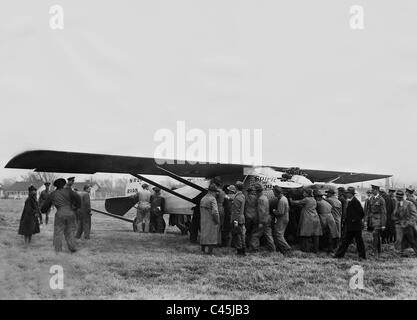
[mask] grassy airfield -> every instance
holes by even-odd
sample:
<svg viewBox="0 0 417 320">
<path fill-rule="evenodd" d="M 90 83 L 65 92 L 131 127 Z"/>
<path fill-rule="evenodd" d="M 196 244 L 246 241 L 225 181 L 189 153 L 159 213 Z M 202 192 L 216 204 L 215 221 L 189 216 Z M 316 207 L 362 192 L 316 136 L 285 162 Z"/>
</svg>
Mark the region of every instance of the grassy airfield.
<svg viewBox="0 0 417 320">
<path fill-rule="evenodd" d="M 30 248 L 25 248 L 21 236 L 16 235 L 24 201 L 0 199 L 0 299 L 230 299 L 417 299 L 417 259 L 410 253 L 411 258 L 400 258 L 393 250 L 392 245 L 384 245 L 381 260 L 375 260 L 370 249 L 370 234 L 365 235 L 368 260 L 359 262 L 352 245 L 344 260 L 335 260 L 323 253 L 317 256 L 296 251 L 293 258 L 285 258 L 280 254 L 271 254 L 264 252 L 249 255 L 245 258 L 237 257 L 231 248 L 217 249 L 213 256 L 201 255 L 199 246 L 190 244 L 187 236 L 181 236 L 176 227 L 168 227 L 165 234 L 133 234 L 131 224 L 98 214 L 93 215 L 91 241 L 79 240 L 79 252 L 70 255 L 65 245 L 63 253 L 56 255 L 52 247 L 53 213 L 48 226 L 42 225 L 40 234 L 34 235 Z M 364 268 L 364 289 L 351 290 L 349 286 L 349 268 L 358 264 Z M 53 265 L 61 265 L 64 269 L 64 290 L 52 290 L 48 284 L 52 275 L 48 272 Z M 93 201 L 91 206 L 103 210 L 103 202 Z"/>
</svg>

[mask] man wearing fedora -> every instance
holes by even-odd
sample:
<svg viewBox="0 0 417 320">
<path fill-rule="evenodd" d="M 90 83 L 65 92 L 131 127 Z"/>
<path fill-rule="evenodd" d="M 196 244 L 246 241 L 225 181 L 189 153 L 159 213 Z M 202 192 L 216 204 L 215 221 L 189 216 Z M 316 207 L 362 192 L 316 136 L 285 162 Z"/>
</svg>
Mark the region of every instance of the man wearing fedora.
<svg viewBox="0 0 417 320">
<path fill-rule="evenodd" d="M 337 258 L 343 258 L 349 246 L 352 242 L 354 238 L 355 240 L 360 260 L 361 259 L 366 259 L 365 247 L 362 236 L 362 221 L 365 215 L 362 206 L 360 202 L 355 196 L 355 187 L 349 187 L 346 192 L 347 200 L 346 212 L 345 227 L 345 236 L 342 240 L 340 245 L 334 257 Z"/>
<path fill-rule="evenodd" d="M 331 212 L 335 222 L 338 233 L 338 234 L 335 240 L 334 239 L 336 248 L 339 244 L 342 232 L 341 226 L 342 212 L 342 203 L 336 196 L 336 190 L 332 188 L 330 188 L 330 189 L 326 191 L 326 199 L 325 199 L 331 206 Z"/>
<path fill-rule="evenodd" d="M 404 199 L 404 192 L 399 189 L 396 193 L 397 202 L 396 200 L 396 206 L 394 210 L 393 219 L 395 223 L 395 227 L 397 235 L 396 249 L 400 249 L 402 255 L 407 245 L 409 245 L 415 252 L 417 255 L 417 243 L 416 239 L 417 233 L 415 228 L 417 219 L 417 215 L 416 206 L 410 201 Z"/>
<path fill-rule="evenodd" d="M 378 258 L 382 250 L 381 245 L 381 232 L 385 230 L 386 226 L 386 220 L 387 218 L 385 201 L 378 191 L 380 191 L 380 187 L 376 185 L 371 185 L 372 189 L 372 196 L 370 199 L 366 214 L 368 223 L 368 230 L 372 231 L 373 239 L 373 248 L 375 253 Z"/>
</svg>

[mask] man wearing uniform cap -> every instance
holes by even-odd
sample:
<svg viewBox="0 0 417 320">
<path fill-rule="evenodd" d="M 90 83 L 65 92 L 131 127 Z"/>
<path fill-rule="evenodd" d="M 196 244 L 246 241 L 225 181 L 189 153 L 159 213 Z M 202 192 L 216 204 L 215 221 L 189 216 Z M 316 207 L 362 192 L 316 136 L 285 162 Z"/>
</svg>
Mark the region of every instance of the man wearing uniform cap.
<svg viewBox="0 0 417 320">
<path fill-rule="evenodd" d="M 50 182 L 46 182 L 44 183 L 45 189 L 40 193 L 38 203 L 39 201 L 39 207 L 41 207 L 48 197 L 50 193 Z M 48 210 L 45 214 L 45 224 L 47 225 L 49 220 L 49 216 L 50 210 Z M 39 215 L 40 219 L 40 224 L 43 224 L 42 218 L 42 214 Z"/>
<path fill-rule="evenodd" d="M 336 253 L 334 257 L 337 258 L 343 258 L 349 246 L 352 242 L 354 238 L 355 240 L 360 260 L 361 259 L 366 259 L 365 247 L 362 236 L 362 221 L 365 215 L 364 211 L 360 202 L 355 196 L 355 188 L 349 187 L 346 192 L 347 197 L 347 201 L 345 227 L 346 228 L 345 237 L 342 238 L 341 244 Z"/>
<path fill-rule="evenodd" d="M 368 230 L 372 231 L 373 239 L 373 247 L 375 255 L 379 257 L 381 250 L 381 232 L 385 230 L 386 222 L 386 206 L 385 201 L 379 192 L 380 187 L 376 185 L 371 185 L 372 189 L 372 196 L 370 199 L 368 210 L 365 214 L 367 219 L 366 220 L 368 224 Z"/>
<path fill-rule="evenodd" d="M 90 198 L 91 186 L 87 184 L 83 186 L 83 191 L 77 191 L 77 193 L 80 197 L 81 203 L 80 207 L 77 212 L 77 218 L 78 216 L 77 223 L 78 223 L 75 238 L 80 239 L 83 235 L 86 240 L 90 239 L 91 225 L 91 200 Z"/>
<path fill-rule="evenodd" d="M 390 222 L 387 222 L 387 230 L 389 227 L 390 232 L 388 233 L 390 234 L 389 239 L 388 238 L 389 243 L 395 243 L 396 241 L 396 234 L 395 223 L 393 219 L 393 217 L 397 202 L 396 197 L 396 189 L 392 188 L 390 188 L 388 189 L 389 193 L 388 194 L 390 199 L 392 210 L 392 212 Z"/>
<path fill-rule="evenodd" d="M 75 182 L 75 177 L 70 177 L 68 178 L 67 179 L 67 183 L 65 187 L 70 189 L 73 190 L 73 186 Z"/>
<path fill-rule="evenodd" d="M 384 188 L 380 187 L 380 194 L 383 198 L 385 202 L 386 207 L 386 211 L 387 217 L 386 222 L 385 229 L 381 234 L 382 243 L 385 244 L 389 243 L 392 236 L 395 232 L 395 227 L 392 220 L 392 215 L 394 208 L 392 205 L 392 202 L 390 197 L 387 193 Z"/>
<path fill-rule="evenodd" d="M 412 202 L 408 200 L 404 200 L 404 192 L 399 189 L 396 193 L 397 202 L 393 217 L 397 234 L 397 241 L 395 245 L 396 249 L 400 249 L 402 255 L 404 254 L 404 250 L 408 244 L 414 251 L 417 255 L 417 233 L 416 229 L 417 215 L 416 206 Z"/>
<path fill-rule="evenodd" d="M 232 232 L 233 237 L 232 240 L 235 247 L 238 255 L 245 256 L 245 218 L 244 213 L 245 201 L 245 197 L 243 193 L 243 184 L 241 181 L 237 181 L 236 186 L 230 186 L 228 189 L 232 191 L 237 190 L 236 194 L 234 195 L 231 210 Z"/>
<path fill-rule="evenodd" d="M 266 247 L 270 252 L 275 252 L 276 248 L 273 239 L 272 235 L 271 222 L 271 216 L 269 212 L 269 201 L 263 193 L 263 186 L 259 183 L 255 183 L 253 187 L 255 190 L 257 199 L 256 212 L 255 224 L 254 229 L 252 232 L 250 244 L 250 249 L 255 252 L 259 250 L 260 240 L 263 235 L 265 238 L 266 243 Z"/>
</svg>

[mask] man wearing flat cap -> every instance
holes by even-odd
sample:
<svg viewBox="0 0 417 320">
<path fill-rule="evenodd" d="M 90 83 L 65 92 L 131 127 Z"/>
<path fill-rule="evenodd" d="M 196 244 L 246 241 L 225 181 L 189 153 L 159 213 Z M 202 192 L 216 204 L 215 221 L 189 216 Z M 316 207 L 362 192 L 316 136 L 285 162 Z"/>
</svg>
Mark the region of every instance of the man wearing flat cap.
<svg viewBox="0 0 417 320">
<path fill-rule="evenodd" d="M 50 193 L 50 182 L 46 182 L 44 183 L 45 189 L 40 193 L 38 203 L 39 201 L 39 207 L 41 207 L 48 197 Z M 49 220 L 49 216 L 50 210 L 48 210 L 45 214 L 45 224 L 47 225 Z M 40 217 L 39 222 L 40 220 L 40 224 L 43 224 L 42 215 L 41 213 L 39 216 Z"/>
<path fill-rule="evenodd" d="M 387 217 L 386 206 L 385 201 L 380 194 L 380 187 L 376 185 L 371 185 L 372 189 L 372 196 L 370 199 L 368 209 L 366 213 L 366 221 L 368 221 L 368 230 L 372 231 L 373 239 L 373 249 L 376 257 L 379 257 L 382 249 L 381 246 L 381 232 L 385 230 Z"/>
<path fill-rule="evenodd" d="M 272 235 L 271 220 L 271 216 L 269 210 L 269 201 L 263 193 L 263 186 L 259 183 L 255 183 L 253 187 L 256 193 L 257 200 L 256 211 L 255 225 L 251 235 L 250 248 L 253 251 L 258 251 L 261 237 L 265 236 L 266 247 L 270 252 L 275 252 L 276 250 Z"/>
<path fill-rule="evenodd" d="M 394 211 L 393 218 L 395 225 L 397 236 L 397 241 L 395 245 L 396 249 L 401 251 L 402 256 L 404 253 L 404 249 L 409 245 L 415 252 L 417 255 L 417 233 L 416 229 L 417 215 L 416 206 L 410 201 L 404 199 L 404 192 L 399 189 L 396 193 L 397 202 L 396 200 L 396 207 Z"/>
<path fill-rule="evenodd" d="M 345 227 L 346 230 L 345 237 L 342 238 L 342 242 L 336 253 L 334 257 L 337 258 L 343 258 L 349 246 L 352 242 L 354 238 L 355 240 L 360 260 L 361 259 L 366 259 L 365 247 L 362 236 L 362 221 L 365 215 L 362 206 L 360 202 L 355 196 L 355 188 L 349 187 L 346 192 L 347 200 L 346 214 Z"/>
</svg>

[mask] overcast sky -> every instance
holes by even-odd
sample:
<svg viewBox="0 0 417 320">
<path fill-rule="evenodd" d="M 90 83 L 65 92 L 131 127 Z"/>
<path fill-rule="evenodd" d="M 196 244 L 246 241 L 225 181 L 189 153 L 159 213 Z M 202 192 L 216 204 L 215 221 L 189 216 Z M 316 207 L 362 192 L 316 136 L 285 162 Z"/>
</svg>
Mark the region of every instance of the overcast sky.
<svg viewBox="0 0 417 320">
<path fill-rule="evenodd" d="M 30 149 L 47 149 L 143 156 L 152 156 L 158 143 L 153 138 L 155 131 L 162 128 L 175 129 L 177 120 L 185 120 L 188 128 L 263 129 L 263 162 L 271 165 L 390 174 L 404 183 L 417 182 L 416 156 L 417 112 L 417 6 L 416 0 L 384 1 L 336 1 L 332 0 L 274 1 L 211 0 L 117 1 L 9 1 L 0 2 L 0 179 L 16 175 L 19 171 L 3 169 L 8 160 L 18 153 Z M 352 30 L 349 25 L 351 5 L 363 5 L 365 30 Z M 64 30 L 51 30 L 49 7 L 59 3 L 64 9 Z"/>
</svg>

